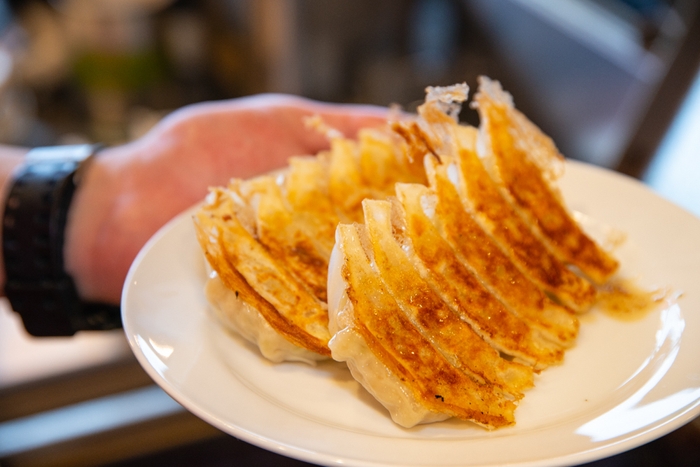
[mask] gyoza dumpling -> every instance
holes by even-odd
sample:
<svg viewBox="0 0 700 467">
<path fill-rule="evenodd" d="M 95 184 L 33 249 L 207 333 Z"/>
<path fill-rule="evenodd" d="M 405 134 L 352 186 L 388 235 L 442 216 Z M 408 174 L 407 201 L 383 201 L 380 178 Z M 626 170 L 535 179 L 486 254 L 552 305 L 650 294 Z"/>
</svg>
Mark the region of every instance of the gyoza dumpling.
<svg viewBox="0 0 700 467">
<path fill-rule="evenodd" d="M 329 344 L 334 359 L 346 362 L 357 380 L 387 408 L 395 422 L 406 427 L 451 417 L 472 421 L 487 428 L 502 427 L 514 423 L 515 400 L 493 383 L 480 381 L 453 366 L 413 325 L 387 290 L 381 278 L 372 268 L 362 243 L 369 241 L 362 225 L 340 224 L 337 231 L 336 244 L 332 257 L 329 280 L 329 306 L 330 328 L 334 335 Z"/>
<path fill-rule="evenodd" d="M 604 284 L 619 268 L 619 262 L 586 235 L 567 210 L 553 181 L 558 175 L 557 170 L 563 158 L 550 138 L 513 106 L 512 97 L 503 90 L 498 82 L 481 76 L 479 90 L 473 100 L 481 118 L 480 135 L 485 153 L 482 154 L 492 177 L 499 185 L 503 194 L 519 209 L 521 214 L 530 220 L 530 225 L 562 261 L 574 265 L 588 277 L 598 284 Z"/>
</svg>

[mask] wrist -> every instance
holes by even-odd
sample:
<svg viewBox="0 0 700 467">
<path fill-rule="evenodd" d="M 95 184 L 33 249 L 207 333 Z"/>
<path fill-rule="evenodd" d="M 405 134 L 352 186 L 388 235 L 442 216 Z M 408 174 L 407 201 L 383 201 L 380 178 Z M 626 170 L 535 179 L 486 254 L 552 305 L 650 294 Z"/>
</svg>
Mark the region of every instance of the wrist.
<svg viewBox="0 0 700 467">
<path fill-rule="evenodd" d="M 115 193 L 117 188 L 118 170 L 114 166 L 113 149 L 105 147 L 92 162 L 84 174 L 80 184 L 76 190 L 67 217 L 64 248 L 65 270 L 73 278 L 80 297 L 84 300 L 119 304 L 119 294 L 111 282 L 109 273 L 112 261 L 106 253 L 111 250 L 104 247 L 105 230 L 109 230 L 116 199 Z"/>
</svg>

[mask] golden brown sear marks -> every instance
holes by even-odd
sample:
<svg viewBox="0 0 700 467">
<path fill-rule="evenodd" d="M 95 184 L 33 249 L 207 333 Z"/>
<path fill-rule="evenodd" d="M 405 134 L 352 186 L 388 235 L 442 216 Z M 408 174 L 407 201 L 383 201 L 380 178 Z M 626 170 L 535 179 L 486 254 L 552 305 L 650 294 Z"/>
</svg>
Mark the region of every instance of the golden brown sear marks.
<svg viewBox="0 0 700 467">
<path fill-rule="evenodd" d="M 415 399 L 431 411 L 445 413 L 465 420 L 469 420 L 487 428 L 495 428 L 514 424 L 515 403 L 503 394 L 499 388 L 492 384 L 478 382 L 453 366 L 421 334 L 400 310 L 396 302 L 386 290 L 383 282 L 372 269 L 359 238 L 358 226 L 340 224 L 338 228 L 338 239 L 345 255 L 342 271 L 348 299 L 353 308 L 355 329 L 363 338 L 369 348 L 380 361 L 390 369 L 413 394 Z"/>
<path fill-rule="evenodd" d="M 331 201 L 341 216 L 341 220 L 355 222 L 361 221 L 362 211 L 361 204 L 362 200 L 375 194 L 375 190 L 364 184 L 358 161 L 358 148 L 356 142 L 344 139 L 336 138 L 331 143 L 328 178 L 329 184 L 329 194 Z"/>
<path fill-rule="evenodd" d="M 280 188 L 272 177 L 263 177 L 255 199 L 257 234 L 258 240 L 270 253 L 305 285 L 315 297 L 324 302 L 327 300 L 326 286 L 329 254 L 324 251 L 318 244 L 313 225 L 309 226 L 301 216 L 287 208 Z"/>
<path fill-rule="evenodd" d="M 474 274 L 458 260 L 452 247 L 441 236 L 424 211 L 420 201 L 434 197 L 429 188 L 416 184 L 396 184 L 397 196 L 402 207 L 406 224 L 406 232 L 410 239 L 412 249 L 425 267 L 423 276 L 450 307 L 458 311 L 467 322 L 489 342 L 496 340 L 502 335 L 510 335 L 522 323 L 562 346 L 569 347 L 573 345 L 578 334 L 579 322 L 574 315 L 562 310 L 555 314 L 537 314 L 536 319 L 526 316 L 517 317 L 509 312 L 503 303 L 488 291 Z M 504 352 L 503 346 L 497 347 Z"/>
<path fill-rule="evenodd" d="M 462 205 L 458 193 L 446 174 L 446 167 L 434 162 L 428 162 L 430 183 L 436 195 L 434 210 L 430 217 L 443 238 L 447 240 L 463 264 L 478 277 L 487 290 L 494 294 L 515 315 L 527 320 L 538 321 L 543 314 L 556 320 L 558 315 L 570 312 L 554 302 L 513 264 L 508 257 L 473 219 L 462 210 L 453 207 Z"/>
<path fill-rule="evenodd" d="M 534 224 L 550 242 L 552 250 L 564 261 L 575 266 L 598 284 L 602 284 L 616 272 L 619 266 L 618 262 L 588 237 L 570 215 L 558 197 L 553 192 L 543 176 L 543 172 L 524 151 L 522 142 L 516 140 L 516 134 L 521 139 L 535 144 L 542 139 L 539 134 L 531 135 L 521 135 L 525 132 L 541 132 L 528 120 L 525 130 L 517 119 L 526 119 L 523 115 L 518 113 L 509 103 L 498 100 L 486 90 L 482 82 L 482 87 L 474 98 L 482 120 L 482 129 L 487 137 L 501 183 L 516 205 L 532 218 Z M 530 147 L 530 151 L 537 151 L 538 147 Z M 494 82 L 488 82 L 486 86 L 493 86 Z"/>
<path fill-rule="evenodd" d="M 290 159 L 289 169 L 285 176 L 283 187 L 285 196 L 292 210 L 301 221 L 308 225 L 309 230 L 314 233 L 314 237 L 324 252 L 324 256 L 328 258 L 335 242 L 335 231 L 339 218 L 331 202 L 328 192 L 327 166 L 321 158 L 308 156 L 303 158 L 297 156 Z"/>
<path fill-rule="evenodd" d="M 228 287 L 237 292 L 242 299 L 257 309 L 274 329 L 297 345 L 320 354 L 331 356 L 327 344 L 330 337 L 327 327 L 328 315 L 324 304 L 309 293 L 308 289 L 278 263 L 269 253 L 241 224 L 236 217 L 229 214 L 234 211 L 230 194 L 221 189 L 214 189 L 211 194 L 214 199 L 195 214 L 195 223 L 198 239 L 212 267 Z"/>
<path fill-rule="evenodd" d="M 439 350 L 452 365 L 477 378 L 497 385 L 518 399 L 522 397 L 521 390 L 532 385 L 532 370 L 502 358 L 497 349 L 516 357 L 533 365 L 542 362 L 557 361 L 562 352 L 561 348 L 548 342 L 539 345 L 533 341 L 530 328 L 517 320 L 507 322 L 511 326 L 489 340 L 500 346 L 493 347 L 478 334 L 434 292 L 421 277 L 392 235 L 391 214 L 391 204 L 387 201 L 364 200 L 365 222 L 371 244 L 373 264 L 386 287 L 408 319 L 435 348 Z M 514 384 L 510 384 L 513 374 L 518 374 Z"/>
<path fill-rule="evenodd" d="M 422 157 L 414 159 L 409 156 L 407 146 L 402 144 L 393 134 L 371 129 L 365 129 L 358 132 L 359 164 L 363 181 L 366 185 L 375 187 L 376 190 L 386 195 L 393 193 L 395 183 L 399 182 L 426 183 L 422 161 Z"/>
<path fill-rule="evenodd" d="M 461 180 L 460 187 L 463 200 L 471 212 L 496 241 L 500 243 L 517 266 L 540 287 L 573 309 L 580 312 L 585 311 L 592 305 L 596 298 L 595 288 L 583 278 L 577 275 L 556 258 L 535 235 L 516 211 L 502 195 L 475 152 L 469 149 L 460 149 L 457 161 Z"/>
</svg>

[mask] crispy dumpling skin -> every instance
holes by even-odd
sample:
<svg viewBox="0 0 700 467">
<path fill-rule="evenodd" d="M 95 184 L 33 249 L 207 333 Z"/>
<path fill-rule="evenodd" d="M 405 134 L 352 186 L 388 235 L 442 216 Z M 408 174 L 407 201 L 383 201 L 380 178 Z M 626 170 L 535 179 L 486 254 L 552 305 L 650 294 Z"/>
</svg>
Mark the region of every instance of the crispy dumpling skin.
<svg viewBox="0 0 700 467">
<path fill-rule="evenodd" d="M 467 148 L 461 148 L 454 166 L 459 169 L 455 175 L 459 178 L 460 194 L 464 203 L 494 239 L 502 244 L 505 249 L 510 252 L 511 259 L 540 287 L 574 310 L 581 312 L 587 311 L 596 300 L 596 291 L 592 284 L 569 269 L 531 231 L 529 227 L 507 200 L 503 197 L 495 183 L 491 179 L 475 151 Z"/>
<path fill-rule="evenodd" d="M 326 356 L 330 355 L 327 343 L 330 337 L 327 326 L 327 312 L 325 303 L 320 302 L 259 243 L 254 238 L 235 214 L 236 193 L 220 189 L 214 189 L 205 205 L 195 215 L 195 228 L 199 242 L 210 265 L 228 288 L 243 297 L 244 301 L 257 309 L 274 329 L 295 345 Z"/>
<path fill-rule="evenodd" d="M 301 221 L 306 224 L 308 232 L 314 232 L 314 236 L 325 258 L 330 258 L 330 253 L 335 242 L 335 229 L 340 219 L 337 212 L 332 203 L 328 191 L 327 162 L 323 157 L 307 156 L 297 156 L 290 158 L 289 169 L 285 174 L 282 189 L 291 209 Z"/>
<path fill-rule="evenodd" d="M 328 259 L 323 243 L 318 240 L 317 225 L 309 222 L 309 218 L 302 215 L 288 206 L 281 189 L 272 176 L 263 176 L 256 180 L 258 185 L 254 197 L 257 240 L 294 275 L 300 280 L 319 301 L 326 302 L 326 290 Z"/>
<path fill-rule="evenodd" d="M 506 328 L 497 334 L 493 327 L 494 336 L 477 327 L 475 322 L 468 323 L 463 313 L 447 304 L 421 276 L 409 257 L 411 253 L 397 241 L 393 233 L 399 220 L 392 221 L 392 209 L 390 201 L 364 200 L 365 223 L 370 239 L 367 249 L 371 251 L 372 265 L 401 310 L 419 332 L 455 367 L 477 379 L 496 385 L 516 399 L 521 399 L 523 390 L 532 387 L 533 369 L 524 365 L 504 359 L 498 351 L 506 352 L 505 348 L 518 360 L 529 360 L 534 366 L 539 362 L 558 358 L 563 352 L 561 347 L 550 341 L 533 342 L 531 329 L 521 322 L 504 313 L 505 317 L 496 324 Z M 444 277 L 446 281 L 460 280 L 458 277 Z"/>
<path fill-rule="evenodd" d="M 402 209 L 405 222 L 405 236 L 410 238 L 410 247 L 403 247 L 413 252 L 421 274 L 442 297 L 445 302 L 458 310 L 462 316 L 490 342 L 518 334 L 517 330 L 525 326 L 529 332 L 538 333 L 565 348 L 573 346 L 579 330 L 579 323 L 576 317 L 562 309 L 553 310 L 549 313 L 543 313 L 532 316 L 512 316 L 505 305 L 484 287 L 478 277 L 460 262 L 455 252 L 433 224 L 424 210 L 436 205 L 436 195 L 427 187 L 416 184 L 396 184 L 398 202 Z M 509 345 L 497 344 L 493 344 L 502 351 L 506 351 Z"/>
<path fill-rule="evenodd" d="M 327 359 L 328 357 L 316 352 L 311 351 L 294 344 L 284 337 L 269 324 L 255 307 L 246 302 L 241 294 L 237 293 L 226 286 L 216 272 L 212 272 L 205 285 L 205 295 L 216 317 L 226 330 L 237 334 L 258 347 L 262 355 L 269 360 L 276 363 L 287 361 L 298 361 L 314 365 L 318 361 Z"/>
<path fill-rule="evenodd" d="M 494 385 L 476 381 L 454 367 L 424 338 L 398 309 L 398 305 L 386 290 L 380 277 L 371 267 L 360 237 L 367 236 L 363 226 L 342 224 L 338 227 L 331 275 L 340 274 L 331 283 L 342 284 L 340 291 L 332 291 L 329 311 L 331 327 L 336 333 L 329 344 L 335 359 L 342 360 L 347 358 L 342 345 L 345 333 L 354 333 L 352 339 L 358 335 L 367 347 L 359 348 L 365 352 L 370 351 L 401 383 L 392 390 L 376 392 L 386 374 L 381 365 L 369 367 L 355 366 L 355 370 L 362 373 L 360 380 L 370 391 L 374 391 L 379 402 L 393 407 L 391 413 L 394 420 L 403 426 L 440 419 L 441 414 L 468 420 L 490 429 L 514 424 L 515 402 Z M 393 393 L 407 394 L 398 408 L 388 395 Z M 424 410 L 416 411 L 416 404 Z"/>
<path fill-rule="evenodd" d="M 481 76 L 479 90 L 475 96 L 473 105 L 478 109 L 481 119 L 481 129 L 482 147 L 487 153 L 483 155 L 493 179 L 501 185 L 502 191 L 530 222 L 531 226 L 562 260 L 576 267 L 597 284 L 604 284 L 619 268 L 619 262 L 587 236 L 568 211 L 553 181 L 557 176 L 563 158 L 550 138 L 546 135 L 513 106 L 512 97 L 503 90 L 498 82 Z"/>
<path fill-rule="evenodd" d="M 440 164 L 448 167 L 447 171 L 458 190 L 465 208 L 494 241 L 498 243 L 513 263 L 539 287 L 569 307 L 580 312 L 587 311 L 596 299 L 596 290 L 590 282 L 569 269 L 561 259 L 537 233 L 537 229 L 531 225 L 491 177 L 476 149 L 479 130 L 468 125 L 459 125 L 453 115 L 466 97 L 466 89 L 458 85 L 450 88 L 432 88 L 425 103 L 418 108 L 422 125 L 406 126 L 401 134 L 410 140 L 421 141 Z"/>
<path fill-rule="evenodd" d="M 329 272 L 329 328 L 333 336 L 329 343 L 333 358 L 337 361 L 346 363 L 353 377 L 378 401 L 387 409 L 393 421 L 399 425 L 407 428 L 420 424 L 441 421 L 451 417 L 447 414 L 432 411 L 422 405 L 412 392 L 371 350 L 360 333 L 354 327 L 354 309 L 347 296 L 341 272 L 341 266 L 345 257 L 340 248 L 335 248 L 331 256 Z"/>
<path fill-rule="evenodd" d="M 486 288 L 504 304 L 516 316 L 536 322 L 543 316 L 555 316 L 570 312 L 552 300 L 510 261 L 508 257 L 471 217 L 451 208 L 460 204 L 459 194 L 446 172 L 446 167 L 428 159 L 429 174 L 436 201 L 427 212 L 434 225 L 455 251 L 461 262 L 475 274 Z M 560 355 L 558 360 L 547 362 L 540 362 L 545 366 L 559 362 L 564 355 Z"/>
</svg>

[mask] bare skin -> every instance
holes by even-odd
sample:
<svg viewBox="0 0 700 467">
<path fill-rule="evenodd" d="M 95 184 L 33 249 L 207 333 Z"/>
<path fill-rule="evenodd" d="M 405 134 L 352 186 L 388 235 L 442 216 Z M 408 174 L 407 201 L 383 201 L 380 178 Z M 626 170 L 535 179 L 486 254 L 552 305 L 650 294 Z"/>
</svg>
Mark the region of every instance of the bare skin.
<svg viewBox="0 0 700 467">
<path fill-rule="evenodd" d="M 158 229 L 174 216 L 203 199 L 209 186 L 225 185 L 231 177 L 247 177 L 285 166 L 289 157 L 296 155 L 314 154 L 328 147 L 327 139 L 315 131 L 304 128 L 304 116 L 320 115 L 328 125 L 351 137 L 362 127 L 382 125 L 386 120 L 386 109 L 367 106 L 325 104 L 285 95 L 259 95 L 226 101 L 198 104 L 182 108 L 166 117 L 142 138 L 128 144 L 105 149 L 93 160 L 72 202 L 66 230 L 65 258 L 66 270 L 73 276 L 82 299 L 118 303 L 128 268 L 142 246 Z M 6 180 L 13 167 L 20 163 L 23 148 L 0 148 L 0 180 Z M 0 278 L 4 284 L 4 271 Z"/>
</svg>

